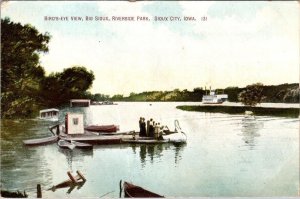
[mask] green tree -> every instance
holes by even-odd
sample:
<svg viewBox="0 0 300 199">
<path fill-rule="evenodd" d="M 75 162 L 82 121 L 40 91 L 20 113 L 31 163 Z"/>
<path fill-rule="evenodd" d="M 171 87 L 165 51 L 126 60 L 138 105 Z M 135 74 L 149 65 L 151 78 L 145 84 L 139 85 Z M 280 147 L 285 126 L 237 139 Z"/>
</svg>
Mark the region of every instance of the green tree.
<svg viewBox="0 0 300 199">
<path fill-rule="evenodd" d="M 93 95 L 91 99 L 93 101 L 102 101 L 109 100 L 109 95 L 102 94 L 98 93 L 97 93 Z"/>
<path fill-rule="evenodd" d="M 44 106 L 47 107 L 55 107 L 65 102 L 64 96 L 65 88 L 61 85 L 64 85 L 61 83 L 63 83 L 60 78 L 60 73 L 51 73 L 51 74 L 43 79 L 41 89 L 42 90 L 41 95 L 41 101 L 42 101 Z"/>
<path fill-rule="evenodd" d="M 1 101 L 2 99 L 1 108 L 1 115 L 3 118 L 16 117 L 14 116 L 24 117 L 33 113 L 38 107 L 38 101 L 41 82 L 45 75 L 44 70 L 39 63 L 39 57 L 40 53 L 48 52 L 48 44 L 50 37 L 48 33 L 43 34 L 39 33 L 36 28 L 28 24 L 24 25 L 17 23 L 11 22 L 9 18 L 1 19 Z"/>
<path fill-rule="evenodd" d="M 193 89 L 193 92 L 197 93 L 198 92 L 203 92 L 203 88 L 201 87 L 197 87 Z"/>
<path fill-rule="evenodd" d="M 92 71 L 88 71 L 85 67 L 81 66 L 75 66 L 70 68 L 64 69 L 63 73 L 53 73 L 44 79 L 42 86 L 43 96 L 44 101 L 46 106 L 58 106 L 65 103 L 69 102 L 70 99 L 77 98 L 91 98 L 87 91 L 92 85 L 94 79 L 95 79 L 94 75 Z"/>
<path fill-rule="evenodd" d="M 234 87 L 228 87 L 224 89 L 224 93 L 227 94 L 228 94 L 228 101 L 233 102 L 237 102 L 239 101 L 238 97 L 239 93 L 243 90 L 242 88 Z"/>
<path fill-rule="evenodd" d="M 246 86 L 245 90 L 239 93 L 238 98 L 244 105 L 251 106 L 255 106 L 259 103 L 261 103 L 264 98 L 265 98 L 263 94 L 263 84 L 259 83 L 255 83 L 257 84 L 254 84 Z"/>
<path fill-rule="evenodd" d="M 111 97 L 113 98 L 110 99 L 115 100 L 123 100 L 124 98 L 124 96 L 120 94 L 117 94 Z"/>
</svg>

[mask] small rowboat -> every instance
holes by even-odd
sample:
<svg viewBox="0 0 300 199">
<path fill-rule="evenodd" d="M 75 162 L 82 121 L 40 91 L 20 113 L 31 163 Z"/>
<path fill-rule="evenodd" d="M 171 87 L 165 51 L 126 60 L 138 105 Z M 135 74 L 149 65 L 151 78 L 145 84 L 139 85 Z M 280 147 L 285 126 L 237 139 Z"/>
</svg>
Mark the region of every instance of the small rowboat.
<svg viewBox="0 0 300 199">
<path fill-rule="evenodd" d="M 132 184 L 127 182 L 124 182 L 123 186 L 124 188 L 124 197 L 129 198 L 162 198 L 165 197 L 158 194 L 154 193 L 143 188 Z"/>
<path fill-rule="evenodd" d="M 76 141 L 71 141 L 71 143 L 75 145 L 76 148 L 85 149 L 93 149 L 93 145 L 86 143 L 84 143 Z"/>
<path fill-rule="evenodd" d="M 32 146 L 37 145 L 43 145 L 53 143 L 57 141 L 58 140 L 58 136 L 50 136 L 52 137 L 39 138 L 37 139 L 23 140 L 23 143 L 26 145 Z"/>
<path fill-rule="evenodd" d="M 76 148 L 83 149 L 93 149 L 93 145 L 86 143 L 84 143 L 76 141 L 70 140 L 72 141 L 63 140 L 59 140 L 58 143 L 59 147 L 63 148 L 67 148 L 72 150 L 72 149 Z"/>
<path fill-rule="evenodd" d="M 84 128 L 84 129 L 88 131 L 97 132 L 115 132 L 119 130 L 119 126 L 115 125 L 91 125 Z"/>
<path fill-rule="evenodd" d="M 76 145 L 72 143 L 65 140 L 59 140 L 57 144 L 58 144 L 59 147 L 67 149 L 71 149 L 71 150 L 75 148 L 76 146 Z"/>
</svg>

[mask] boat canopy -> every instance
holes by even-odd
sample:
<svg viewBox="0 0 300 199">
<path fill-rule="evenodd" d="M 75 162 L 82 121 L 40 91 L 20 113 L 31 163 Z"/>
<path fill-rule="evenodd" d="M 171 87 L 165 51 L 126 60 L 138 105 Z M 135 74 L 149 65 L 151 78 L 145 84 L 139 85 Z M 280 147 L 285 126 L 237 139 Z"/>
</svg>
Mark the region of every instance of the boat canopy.
<svg viewBox="0 0 300 199">
<path fill-rule="evenodd" d="M 88 99 L 71 99 L 70 102 L 70 107 L 89 107 L 90 105 L 90 100 Z"/>
<path fill-rule="evenodd" d="M 51 119 L 58 120 L 59 110 L 54 108 L 50 108 L 52 109 L 48 109 L 40 110 L 40 119 Z"/>
<path fill-rule="evenodd" d="M 52 112 L 59 112 L 59 110 L 54 108 L 50 108 L 52 109 L 46 109 L 40 110 L 40 115 L 41 113 Z"/>
</svg>

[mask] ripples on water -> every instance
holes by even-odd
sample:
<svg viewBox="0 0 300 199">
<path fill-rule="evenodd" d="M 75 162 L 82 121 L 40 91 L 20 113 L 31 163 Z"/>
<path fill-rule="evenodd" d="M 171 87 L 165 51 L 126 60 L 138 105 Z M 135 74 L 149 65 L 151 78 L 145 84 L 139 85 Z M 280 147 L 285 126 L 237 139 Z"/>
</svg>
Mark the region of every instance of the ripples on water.
<svg viewBox="0 0 300 199">
<path fill-rule="evenodd" d="M 87 181 L 83 186 L 72 190 L 60 189 L 54 191 L 44 191 L 43 195 L 49 197 L 99 197 L 107 193 L 106 197 L 119 197 L 119 183 L 121 179 L 134 183 L 166 196 L 293 196 L 297 195 L 299 184 L 299 142 L 299 119 L 268 117 L 258 117 L 254 120 L 245 120 L 242 115 L 233 115 L 213 113 L 185 112 L 174 108 L 183 103 L 155 103 L 151 106 L 147 103 L 121 103 L 116 106 L 93 106 L 89 108 L 64 109 L 59 119 L 63 120 L 64 112 L 81 112 L 85 114 L 85 124 L 110 124 L 114 123 L 120 125 L 122 131 L 138 129 L 138 119 L 141 115 L 147 119 L 152 118 L 174 129 L 174 119 L 179 119 L 182 128 L 188 137 L 187 144 L 176 146 L 172 144 L 154 145 L 118 145 L 96 146 L 92 151 L 60 149 L 56 144 L 37 147 L 27 147 L 22 144 L 22 140 L 27 139 L 49 136 L 48 127 L 54 123 L 36 120 L 2 120 L 1 133 L 1 187 L 11 190 L 26 190 L 33 198 L 36 193 L 36 184 L 40 183 L 45 190 L 68 178 L 65 172 L 80 170 L 85 174 Z"/>
</svg>

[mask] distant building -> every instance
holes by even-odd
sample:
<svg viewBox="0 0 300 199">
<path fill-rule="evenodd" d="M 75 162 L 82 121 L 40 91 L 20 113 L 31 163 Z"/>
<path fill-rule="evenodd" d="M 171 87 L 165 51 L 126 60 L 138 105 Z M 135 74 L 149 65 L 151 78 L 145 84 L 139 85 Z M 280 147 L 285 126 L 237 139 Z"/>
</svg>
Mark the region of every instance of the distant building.
<svg viewBox="0 0 300 199">
<path fill-rule="evenodd" d="M 83 114 L 75 113 L 67 113 L 65 117 L 65 133 L 68 134 L 84 134 L 84 125 Z"/>
<path fill-rule="evenodd" d="M 70 102 L 70 107 L 89 107 L 90 105 L 90 100 L 88 99 L 71 99 Z"/>
<path fill-rule="evenodd" d="M 54 108 L 50 108 L 52 109 L 48 109 L 40 110 L 39 114 L 40 112 L 40 114 L 39 118 L 45 120 L 58 121 L 59 114 L 59 110 Z"/>
</svg>

